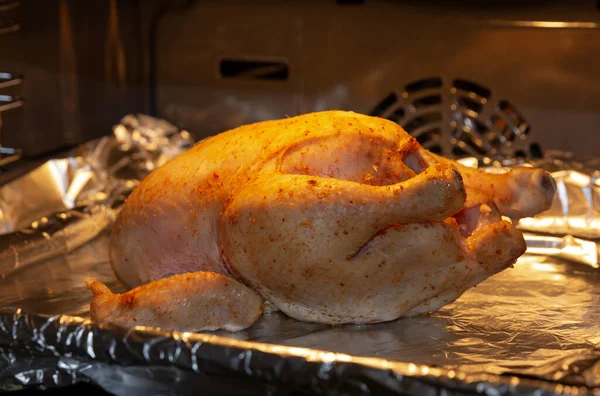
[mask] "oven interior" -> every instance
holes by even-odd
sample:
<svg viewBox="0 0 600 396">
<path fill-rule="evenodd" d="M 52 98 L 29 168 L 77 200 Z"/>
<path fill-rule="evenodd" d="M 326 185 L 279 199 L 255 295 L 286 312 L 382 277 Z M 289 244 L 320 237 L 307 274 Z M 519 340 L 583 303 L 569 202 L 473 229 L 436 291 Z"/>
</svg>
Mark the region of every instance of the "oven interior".
<svg viewBox="0 0 600 396">
<path fill-rule="evenodd" d="M 540 155 L 546 148 L 570 152 L 578 157 L 595 156 L 600 122 L 600 7 L 597 1 L 450 1 L 446 2 L 401 0 L 213 1 L 140 1 L 4 0 L 0 2 L 0 138 L 3 177 L 37 159 L 111 133 L 112 127 L 127 113 L 145 113 L 169 120 L 199 139 L 250 122 L 328 109 L 343 109 L 382 116 L 400 123 L 430 149 L 458 156 L 476 154 L 508 146 L 512 155 Z"/>
</svg>

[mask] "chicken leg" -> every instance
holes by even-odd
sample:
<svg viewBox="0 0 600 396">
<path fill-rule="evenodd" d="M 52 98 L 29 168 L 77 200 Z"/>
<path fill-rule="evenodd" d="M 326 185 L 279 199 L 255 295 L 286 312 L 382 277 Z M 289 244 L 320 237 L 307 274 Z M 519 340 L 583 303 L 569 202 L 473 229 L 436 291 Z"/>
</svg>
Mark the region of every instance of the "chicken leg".
<svg viewBox="0 0 600 396">
<path fill-rule="evenodd" d="M 239 331 L 253 324 L 262 313 L 263 299 L 253 290 L 226 276 L 209 272 L 194 272 L 170 277 L 137 287 L 123 294 L 114 294 L 104 285 L 98 282 L 89 282 L 88 286 L 94 295 L 90 310 L 91 320 L 126 326 L 149 326 L 160 327 L 166 330 L 190 331 L 223 329 L 229 331 Z"/>
<path fill-rule="evenodd" d="M 501 214 L 510 218 L 515 222 L 521 218 L 534 216 L 550 207 L 556 190 L 556 183 L 550 174 L 541 169 L 525 167 L 517 167 L 505 173 L 497 174 L 484 172 L 433 154 L 421 149 L 420 154 L 429 166 L 438 163 L 450 163 L 457 167 L 464 179 L 467 192 L 467 198 L 466 207 L 471 207 L 485 203 L 492 203 L 497 207 Z"/>
<path fill-rule="evenodd" d="M 226 210 L 219 229 L 221 256 L 237 275 L 288 315 L 300 320 L 330 323 L 370 323 L 391 320 L 407 314 L 436 309 L 460 296 L 465 290 L 509 265 L 525 251 L 523 236 L 508 222 L 495 223 L 466 239 L 462 238 L 455 220 L 442 221 L 462 208 L 465 197 L 460 177 L 452 166 L 435 164 L 411 179 L 392 186 L 368 187 L 357 183 L 311 176 L 281 175 L 260 179 L 240 192 Z M 490 249 L 494 249 L 494 254 L 481 253 Z"/>
</svg>

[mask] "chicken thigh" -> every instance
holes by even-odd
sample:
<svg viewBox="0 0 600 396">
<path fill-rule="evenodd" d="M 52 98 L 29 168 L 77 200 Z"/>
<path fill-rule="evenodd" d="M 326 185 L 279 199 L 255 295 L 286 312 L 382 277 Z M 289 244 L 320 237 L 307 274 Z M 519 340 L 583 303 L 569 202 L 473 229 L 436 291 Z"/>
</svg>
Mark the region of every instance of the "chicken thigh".
<svg viewBox="0 0 600 396">
<path fill-rule="evenodd" d="M 353 323 L 375 323 L 433 311 L 450 302 L 486 278 L 512 265 L 525 250 L 523 235 L 502 215 L 513 219 L 532 216 L 549 208 L 556 188 L 551 175 L 539 169 L 517 168 L 503 175 L 490 175 L 427 152 L 395 122 L 350 112 L 328 111 L 243 126 L 207 139 L 150 174 L 128 198 L 113 227 L 110 251 L 111 264 L 118 278 L 132 290 L 137 302 L 152 298 L 153 292 L 178 288 L 178 281 L 164 282 L 173 274 L 194 273 L 186 282 L 196 282 L 198 286 L 160 295 L 171 296 L 169 315 L 187 319 L 166 323 L 160 310 L 146 303 L 143 315 L 123 305 L 127 298 L 112 298 L 109 290 L 95 283 L 92 318 L 101 321 L 203 330 L 216 327 L 190 315 L 196 304 L 211 315 L 229 316 L 222 328 L 237 329 L 249 326 L 259 313 L 264 299 L 294 319 L 332 324 Z M 231 278 L 230 287 L 249 296 L 256 294 L 248 310 L 257 314 L 234 317 L 235 307 L 224 311 L 223 304 L 212 303 L 221 295 L 234 305 L 249 305 L 247 298 L 234 298 L 223 292 L 226 282 L 214 275 Z"/>
</svg>

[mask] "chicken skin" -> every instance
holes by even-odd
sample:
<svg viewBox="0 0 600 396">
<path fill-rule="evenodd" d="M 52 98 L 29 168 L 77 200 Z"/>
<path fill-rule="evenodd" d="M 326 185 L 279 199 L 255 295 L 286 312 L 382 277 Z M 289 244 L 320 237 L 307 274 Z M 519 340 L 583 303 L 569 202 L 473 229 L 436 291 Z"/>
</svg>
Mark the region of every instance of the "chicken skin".
<svg viewBox="0 0 600 396">
<path fill-rule="evenodd" d="M 180 281 L 170 275 L 193 273 L 184 291 L 163 292 L 186 318 L 194 311 L 189 301 L 219 315 L 227 315 L 222 305 L 206 302 L 225 286 L 214 274 L 230 279 L 237 293 L 260 296 L 288 315 L 299 320 L 334 324 L 353 323 L 376 323 L 437 310 L 488 277 L 512 265 L 526 249 L 522 234 L 504 216 L 514 219 L 533 216 L 549 208 L 556 189 L 552 176 L 542 170 L 522 167 L 497 176 L 468 168 L 426 151 L 398 125 L 390 121 L 349 112 L 329 111 L 248 125 L 208 138 L 153 172 L 131 193 L 113 226 L 110 251 L 111 264 L 118 278 L 135 292 L 137 300 L 153 299 L 152 293 L 178 288 Z M 114 322 L 114 311 L 122 318 L 141 314 L 132 311 L 100 284 L 94 284 L 92 320 Z M 165 321 L 162 315 L 146 303 L 146 323 L 173 329 L 181 327 L 180 321 Z M 232 316 L 221 328 L 236 330 L 251 325 L 252 320 Z M 195 281 L 205 289 L 211 282 L 221 282 L 209 292 L 193 297 Z M 243 299 L 224 292 L 231 306 L 247 304 Z M 214 322 L 195 321 L 196 330 L 215 329 Z M 263 306 L 253 301 L 252 307 Z"/>
<path fill-rule="evenodd" d="M 231 278 L 223 275 L 209 272 L 198 272 L 176 275 L 140 286 L 122 294 L 114 294 L 104 285 L 96 281 L 87 283 L 95 296 L 90 307 L 91 318 L 100 318 L 115 324 L 125 326 L 135 325 L 177 329 L 181 331 L 210 330 L 222 329 L 234 332 L 245 328 L 255 322 L 261 314 L 263 302 L 262 298 L 251 289 Z"/>
</svg>

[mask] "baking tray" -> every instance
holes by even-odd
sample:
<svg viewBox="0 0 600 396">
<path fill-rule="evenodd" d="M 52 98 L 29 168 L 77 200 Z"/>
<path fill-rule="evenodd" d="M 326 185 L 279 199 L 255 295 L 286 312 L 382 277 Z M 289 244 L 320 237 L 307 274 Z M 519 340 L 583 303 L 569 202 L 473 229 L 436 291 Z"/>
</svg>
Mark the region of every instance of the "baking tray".
<svg viewBox="0 0 600 396">
<path fill-rule="evenodd" d="M 434 314 L 374 325 L 336 326 L 299 322 L 279 313 L 267 314 L 247 330 L 235 333 L 219 332 L 181 333 L 143 327 L 125 328 L 107 324 L 95 325 L 88 320 L 91 295 L 84 282 L 98 279 L 117 293 L 125 290 L 115 277 L 108 262 L 108 235 L 112 219 L 124 197 L 141 177 L 169 158 L 190 147 L 189 136 L 170 125 L 145 117 L 125 118 L 112 136 L 92 143 L 51 164 L 57 183 L 43 182 L 44 190 L 54 185 L 57 199 L 51 200 L 53 215 L 36 220 L 28 227 L 33 212 L 14 210 L 3 200 L 4 213 L 16 215 L 5 222 L 6 232 L 1 236 L 0 281 L 0 390 L 65 386 L 77 383 L 94 383 L 110 393 L 122 395 L 141 394 L 189 394 L 201 391 L 213 394 L 271 394 L 540 395 L 575 394 L 600 395 L 600 280 L 594 236 L 595 197 L 598 192 L 593 169 L 546 158 L 542 166 L 563 174 L 555 179 L 566 186 L 547 214 L 521 228 L 545 225 L 544 233 L 528 234 L 529 253 L 520 258 L 514 267 L 493 276 Z M 577 227 L 555 229 L 548 220 L 583 215 L 589 225 L 576 221 Z M 3 189 L 3 193 L 16 193 L 22 180 Z M 565 200 L 572 205 L 578 212 L 565 211 Z"/>
<path fill-rule="evenodd" d="M 217 332 L 191 333 L 164 332 L 158 329 L 94 325 L 87 318 L 91 295 L 84 282 L 93 279 L 105 282 L 114 290 L 123 290 L 111 271 L 108 259 L 108 236 L 103 234 L 70 254 L 33 265 L 4 279 L 0 294 L 0 305 L 11 307 L 0 313 L 0 360 L 5 366 L 0 371 L 0 388 L 5 390 L 33 386 L 63 386 L 79 382 L 92 382 L 115 394 L 189 394 L 199 387 L 217 392 L 227 383 L 253 383 L 247 390 L 278 392 L 290 388 L 309 393 L 344 394 L 487 394 L 510 395 L 600 394 L 600 274 L 592 268 L 547 257 L 526 255 L 511 269 L 491 277 L 450 305 L 431 315 L 375 325 L 351 326 L 332 326 L 299 322 L 279 313 L 266 315 L 250 328 L 237 333 Z"/>
</svg>

